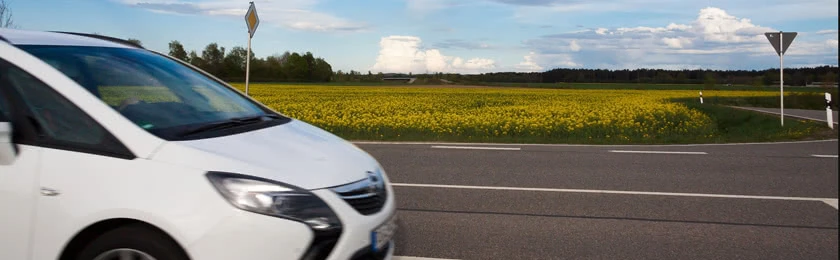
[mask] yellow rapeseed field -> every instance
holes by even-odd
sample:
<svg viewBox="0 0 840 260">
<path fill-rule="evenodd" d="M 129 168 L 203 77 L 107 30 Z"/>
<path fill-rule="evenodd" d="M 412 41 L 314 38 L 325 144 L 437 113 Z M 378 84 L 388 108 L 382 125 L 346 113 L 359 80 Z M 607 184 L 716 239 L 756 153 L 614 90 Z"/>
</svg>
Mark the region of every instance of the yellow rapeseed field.
<svg viewBox="0 0 840 260">
<path fill-rule="evenodd" d="M 313 124 L 348 139 L 385 140 L 487 141 L 496 142 L 587 143 L 659 143 L 719 141 L 722 135 L 713 119 L 699 110 L 689 108 L 684 104 L 669 101 L 675 98 L 688 98 L 697 101 L 698 92 L 686 90 L 589 90 L 514 88 L 459 88 L 437 87 L 340 86 L 252 84 L 249 92 L 253 98 L 286 115 Z M 131 95 L 147 102 L 174 101 L 178 98 L 161 87 L 106 87 L 99 89 L 108 104 L 115 105 Z M 774 97 L 778 93 L 761 91 L 723 91 L 705 90 L 704 95 L 707 100 L 717 97 L 752 97 L 761 96 Z M 806 136 L 815 127 L 793 128 L 771 134 L 786 138 Z M 207 95 L 215 107 L 224 109 L 224 99 L 212 96 L 208 91 Z M 232 84 L 237 88 L 244 91 L 244 84 Z"/>
<path fill-rule="evenodd" d="M 697 91 L 603 90 L 578 90 L 491 88 L 395 87 L 306 86 L 302 85 L 251 84 L 249 92 L 252 97 L 282 113 L 318 126 L 347 138 L 388 140 L 407 139 L 520 141 L 537 140 L 552 142 L 591 140 L 604 143 L 625 143 L 649 140 L 666 140 L 675 136 L 690 136 L 696 140 L 716 138 L 712 119 L 701 112 L 667 100 L 674 98 L 697 98 Z M 705 91 L 703 97 L 776 95 L 771 92 L 749 91 Z M 239 90 L 244 90 L 244 84 L 234 84 Z"/>
</svg>

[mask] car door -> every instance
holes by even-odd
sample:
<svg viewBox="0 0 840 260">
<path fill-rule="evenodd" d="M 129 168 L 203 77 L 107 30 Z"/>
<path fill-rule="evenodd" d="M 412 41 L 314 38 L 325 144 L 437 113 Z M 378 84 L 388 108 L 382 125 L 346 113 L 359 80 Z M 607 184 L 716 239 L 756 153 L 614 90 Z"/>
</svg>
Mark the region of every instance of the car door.
<svg viewBox="0 0 840 260">
<path fill-rule="evenodd" d="M 95 178 L 105 172 L 112 173 L 123 171 L 131 167 L 129 162 L 135 157 L 119 140 L 75 104 L 35 76 L 19 67 L 7 63 L 4 76 L 9 93 L 15 97 L 17 111 L 24 116 L 32 127 L 35 137 L 30 139 L 31 145 L 39 148 L 39 166 L 32 169 L 39 172 L 36 181 L 32 181 L 39 191 L 40 196 L 30 204 L 34 204 L 36 208 L 27 208 L 34 225 L 26 230 L 32 233 L 30 239 L 39 243 L 28 248 L 33 252 L 33 259 L 57 259 L 60 249 L 84 226 L 73 226 L 72 217 L 89 214 L 89 209 L 97 203 L 96 198 L 104 199 L 102 194 L 94 194 L 101 182 L 108 182 Z M 0 259 L 25 259 L 25 257 L 0 257 Z"/>
<path fill-rule="evenodd" d="M 19 112 L 18 100 L 11 93 L 11 86 L 8 80 L 9 63 L 0 58 L 0 118 L 11 122 L 13 127 L 13 135 L 12 142 L 16 147 L 17 153 L 13 161 L 0 164 L 0 259 L 29 259 L 33 235 L 34 211 L 36 207 L 38 195 L 38 183 L 42 149 L 34 144 L 34 136 L 23 114 Z"/>
</svg>

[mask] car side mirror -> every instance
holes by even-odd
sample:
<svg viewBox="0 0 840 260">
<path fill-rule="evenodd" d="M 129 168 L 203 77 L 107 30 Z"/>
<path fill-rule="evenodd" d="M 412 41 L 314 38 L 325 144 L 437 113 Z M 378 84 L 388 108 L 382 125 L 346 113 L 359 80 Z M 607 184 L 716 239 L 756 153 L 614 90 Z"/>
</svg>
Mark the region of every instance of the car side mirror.
<svg viewBox="0 0 840 260">
<path fill-rule="evenodd" d="M 0 120 L 0 165 L 7 165 L 11 164 L 16 159 L 17 153 L 15 146 L 12 141 L 12 132 L 13 130 L 11 122 Z"/>
</svg>

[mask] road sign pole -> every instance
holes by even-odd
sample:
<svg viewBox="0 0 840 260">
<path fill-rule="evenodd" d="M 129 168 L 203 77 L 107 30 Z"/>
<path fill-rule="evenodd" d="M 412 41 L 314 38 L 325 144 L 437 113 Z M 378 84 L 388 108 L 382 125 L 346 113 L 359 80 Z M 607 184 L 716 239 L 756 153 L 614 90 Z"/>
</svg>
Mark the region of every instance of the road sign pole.
<svg viewBox="0 0 840 260">
<path fill-rule="evenodd" d="M 251 40 L 250 34 L 249 32 L 246 60 L 246 70 L 245 89 L 245 93 L 247 97 L 249 94 L 249 84 L 250 64 L 250 60 Z"/>
<path fill-rule="evenodd" d="M 780 102 L 781 116 L 780 118 L 781 122 L 781 126 L 784 126 L 784 88 L 783 61 L 784 51 L 779 54 L 780 58 Z M 779 38 L 780 46 L 784 46 L 783 39 L 783 35 L 784 35 L 780 30 L 779 34 Z"/>
<path fill-rule="evenodd" d="M 249 94 L 249 82 L 250 68 L 251 46 L 251 41 L 256 30 L 259 24 L 259 18 L 257 14 L 254 2 L 250 2 L 250 5 L 245 17 L 246 24 L 248 28 L 248 40 L 247 44 L 246 65 L 245 91 L 246 96 L 250 95 Z"/>
<path fill-rule="evenodd" d="M 798 33 L 794 32 L 786 32 L 780 31 L 778 32 L 771 32 L 765 33 L 765 35 L 772 45 L 780 58 L 780 105 L 781 115 L 780 119 L 782 127 L 784 126 L 784 80 L 783 57 L 786 51 Z M 787 33 L 788 37 L 783 36 Z M 778 37 L 778 40 L 775 38 Z"/>
</svg>

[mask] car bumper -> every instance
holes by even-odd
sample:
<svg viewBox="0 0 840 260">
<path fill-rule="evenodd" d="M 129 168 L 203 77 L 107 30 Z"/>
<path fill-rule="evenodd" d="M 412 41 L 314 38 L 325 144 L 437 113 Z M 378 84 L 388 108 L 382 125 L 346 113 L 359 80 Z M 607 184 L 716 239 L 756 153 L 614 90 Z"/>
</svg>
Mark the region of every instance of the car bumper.
<svg viewBox="0 0 840 260">
<path fill-rule="evenodd" d="M 381 210 L 374 214 L 365 216 L 359 213 L 347 203 L 330 190 L 317 190 L 313 192 L 322 198 L 339 216 L 343 224 L 343 229 L 338 241 L 327 259 L 334 260 L 340 259 L 344 260 L 389 259 L 392 257 L 396 244 L 391 240 L 384 251 L 378 254 L 371 252 L 372 242 L 371 235 L 373 231 L 388 221 L 392 218 L 397 218 L 395 200 L 390 186 L 386 186 L 388 197 L 385 204 Z"/>
<path fill-rule="evenodd" d="M 243 211 L 230 207 L 231 213 L 199 238 L 184 245 L 188 254 L 193 259 L 247 259 L 251 260 L 304 259 L 313 255 L 322 255 L 328 257 L 314 259 L 343 260 L 391 259 L 395 250 L 395 244 L 391 240 L 386 248 L 377 254 L 371 252 L 371 232 L 394 216 L 396 211 L 393 195 L 389 196 L 383 208 L 376 214 L 365 216 L 360 214 L 333 192 L 327 189 L 312 191 L 327 203 L 339 217 L 342 223 L 341 233 L 336 235 L 318 236 L 306 225 L 300 222 Z M 389 187 L 388 194 L 393 194 Z"/>
</svg>

